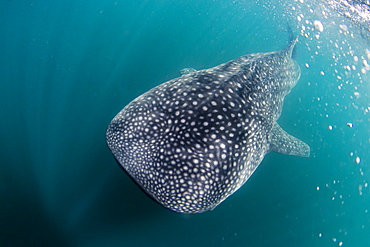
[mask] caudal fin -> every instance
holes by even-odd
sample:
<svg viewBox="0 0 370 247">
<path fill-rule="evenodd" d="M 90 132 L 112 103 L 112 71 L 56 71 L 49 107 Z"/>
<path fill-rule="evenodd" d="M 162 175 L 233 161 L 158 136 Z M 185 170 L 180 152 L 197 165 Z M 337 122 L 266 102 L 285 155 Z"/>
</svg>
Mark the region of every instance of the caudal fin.
<svg viewBox="0 0 370 247">
<path fill-rule="evenodd" d="M 289 38 L 288 41 L 289 42 L 287 48 L 290 48 L 290 54 L 292 58 L 295 58 L 296 54 L 296 44 L 298 41 L 298 36 L 294 35 L 294 33 L 289 23 L 287 23 L 287 27 L 288 37 Z"/>
</svg>

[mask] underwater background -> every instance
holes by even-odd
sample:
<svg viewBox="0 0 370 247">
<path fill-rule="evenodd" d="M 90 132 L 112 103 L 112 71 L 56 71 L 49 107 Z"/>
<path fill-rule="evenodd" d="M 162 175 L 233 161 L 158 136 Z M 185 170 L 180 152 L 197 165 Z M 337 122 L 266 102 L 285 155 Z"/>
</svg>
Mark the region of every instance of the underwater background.
<svg viewBox="0 0 370 247">
<path fill-rule="evenodd" d="M 369 1 L 283 0 L 279 1 L 171 0 L 119 0 L 33 1 L 5 0 L 0 3 L 0 246 L 361 246 L 370 246 L 370 165 L 370 112 L 370 12 Z M 141 94 L 159 84 L 179 76 L 182 68 L 204 69 L 215 66 L 245 54 L 275 51 L 285 48 L 289 38 L 289 28 L 299 37 L 295 57 L 303 72 L 298 84 L 286 98 L 279 124 L 289 133 L 311 145 L 311 157 L 305 158 L 269 153 L 252 177 L 234 194 L 212 211 L 201 214 L 185 215 L 169 211 L 147 197 L 122 170 L 105 144 L 105 131 L 112 118 L 127 104 Z"/>
</svg>

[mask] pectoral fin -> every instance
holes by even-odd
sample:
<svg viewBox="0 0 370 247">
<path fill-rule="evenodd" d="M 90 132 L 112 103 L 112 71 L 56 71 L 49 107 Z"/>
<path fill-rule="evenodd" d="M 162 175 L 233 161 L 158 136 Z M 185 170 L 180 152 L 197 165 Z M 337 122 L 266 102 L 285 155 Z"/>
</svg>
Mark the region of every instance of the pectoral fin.
<svg viewBox="0 0 370 247">
<path fill-rule="evenodd" d="M 270 146 L 269 148 L 269 152 L 275 152 L 284 154 L 300 156 L 305 157 L 309 157 L 310 153 L 310 148 L 307 144 L 296 138 L 290 135 L 286 132 L 275 122 L 275 123 L 270 133 L 269 138 L 269 142 Z"/>
<path fill-rule="evenodd" d="M 191 73 L 195 72 L 197 71 L 193 68 L 185 68 L 181 70 L 180 73 L 182 75 L 190 74 Z"/>
</svg>

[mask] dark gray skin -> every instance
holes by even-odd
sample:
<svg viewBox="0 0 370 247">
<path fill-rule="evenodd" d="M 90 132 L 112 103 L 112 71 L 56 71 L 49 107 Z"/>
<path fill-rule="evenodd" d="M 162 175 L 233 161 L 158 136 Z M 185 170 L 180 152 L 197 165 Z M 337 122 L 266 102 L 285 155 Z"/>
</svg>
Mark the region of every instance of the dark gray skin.
<svg viewBox="0 0 370 247">
<path fill-rule="evenodd" d="M 276 152 L 307 157 L 310 151 L 308 145 L 284 132 L 276 122 L 281 114 L 284 98 L 296 84 L 300 76 L 300 69 L 296 62 L 290 57 L 297 40 L 293 40 L 284 50 L 268 53 L 258 53 L 244 56 L 212 68 L 198 71 L 188 70 L 187 74 L 162 84 L 145 93 L 127 105 L 111 122 L 106 133 L 106 140 L 108 145 L 118 162 L 138 185 L 159 203 L 170 210 L 182 213 L 200 213 L 213 209 L 242 186 L 252 174 L 268 152 Z"/>
</svg>

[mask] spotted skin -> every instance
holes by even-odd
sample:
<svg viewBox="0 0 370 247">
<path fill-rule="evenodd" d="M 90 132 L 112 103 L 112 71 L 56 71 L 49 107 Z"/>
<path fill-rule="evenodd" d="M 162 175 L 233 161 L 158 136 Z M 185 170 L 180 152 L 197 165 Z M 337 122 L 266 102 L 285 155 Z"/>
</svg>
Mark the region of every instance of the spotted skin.
<svg viewBox="0 0 370 247">
<path fill-rule="evenodd" d="M 115 116 L 108 128 L 106 136 L 107 144 L 120 164 L 143 190 L 165 207 L 180 213 L 199 213 L 213 209 L 242 186 L 256 169 L 266 154 L 271 151 L 303 156 L 309 156 L 309 146 L 284 132 L 276 122 L 280 115 L 284 98 L 298 81 L 300 74 L 299 66 L 290 56 L 297 40 L 293 40 L 283 51 L 246 55 L 213 68 L 197 71 L 190 70 L 180 77 L 162 84 L 145 93 L 134 100 Z"/>
</svg>

